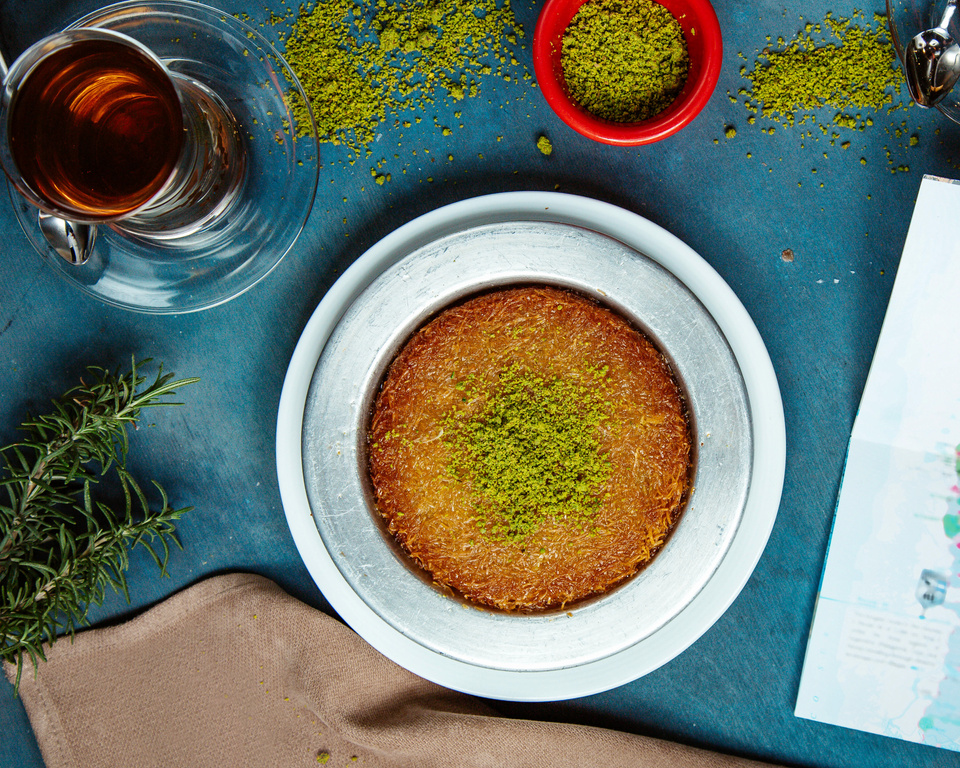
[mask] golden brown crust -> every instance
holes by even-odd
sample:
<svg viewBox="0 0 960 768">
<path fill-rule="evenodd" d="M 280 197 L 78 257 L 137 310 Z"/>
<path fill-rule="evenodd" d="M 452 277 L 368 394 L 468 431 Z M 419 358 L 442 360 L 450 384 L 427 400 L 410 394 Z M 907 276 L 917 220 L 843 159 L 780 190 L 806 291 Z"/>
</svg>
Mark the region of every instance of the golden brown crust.
<svg viewBox="0 0 960 768">
<path fill-rule="evenodd" d="M 497 290 L 446 310 L 414 335 L 393 362 L 376 402 L 369 436 L 370 471 L 379 511 L 399 543 L 439 584 L 451 587 L 472 601 L 500 608 L 531 610 L 559 606 L 605 590 L 636 573 L 659 549 L 679 514 L 689 483 L 691 444 L 684 403 L 669 366 L 654 346 L 619 315 L 573 292 L 546 287 L 525 287 Z M 452 451 L 442 431 L 448 414 L 483 408 L 483 396 L 466 398 L 458 384 L 473 375 L 473 392 L 493 389 L 505 367 L 515 364 L 544 377 L 582 377 L 586 363 L 595 368 L 607 367 L 604 397 L 612 417 L 596 428 L 596 438 L 611 464 L 603 502 L 589 526 L 581 528 L 549 518 L 521 542 L 481 533 L 474 517 L 475 489 L 449 471 Z"/>
</svg>

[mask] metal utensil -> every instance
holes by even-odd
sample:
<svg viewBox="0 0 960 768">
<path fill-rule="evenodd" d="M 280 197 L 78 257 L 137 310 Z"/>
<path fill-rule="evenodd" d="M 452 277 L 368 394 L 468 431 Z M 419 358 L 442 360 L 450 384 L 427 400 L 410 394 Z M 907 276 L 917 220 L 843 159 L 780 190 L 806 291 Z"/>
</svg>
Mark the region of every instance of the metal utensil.
<svg viewBox="0 0 960 768">
<path fill-rule="evenodd" d="M 39 210 L 38 219 L 39 227 L 45 239 L 55 252 L 72 265 L 82 265 L 87 261 L 94 245 L 97 231 L 95 227 L 87 224 L 68 221 Z"/>
<path fill-rule="evenodd" d="M 47 213 L 39 211 L 38 222 L 41 232 L 53 250 L 70 264 L 79 266 L 87 262 L 96 238 L 96 227 L 88 224 L 68 221 Z M 0 54 L 0 84 L 6 77 L 8 68 L 1 51 Z"/>
<path fill-rule="evenodd" d="M 303 452 L 303 480 L 312 520 L 333 564 L 357 599 L 406 638 L 445 657 L 485 669 L 519 673 L 569 668 L 610 656 L 654 634 L 690 604 L 717 569 L 737 533 L 750 491 L 756 426 L 740 368 L 716 320 L 682 282 L 656 262 L 609 236 L 561 222 L 505 220 L 473 225 L 481 214 L 454 233 L 449 229 L 394 261 L 381 260 L 383 271 L 340 309 L 314 370 L 297 437 Z M 437 311 L 472 294 L 501 286 L 539 282 L 567 288 L 605 300 L 662 346 L 684 388 L 698 447 L 692 509 L 678 524 L 667 547 L 638 576 L 581 609 L 577 620 L 559 622 L 557 613 L 525 614 L 460 610 L 455 601 L 432 584 L 379 523 L 380 515 L 372 508 L 364 453 L 367 416 L 388 364 L 402 342 Z M 558 207 L 578 204 L 548 197 L 547 214 L 563 216 Z M 710 432 L 731 437 L 720 442 L 702 436 Z M 349 340 L 363 337 L 363 351 Z"/>
<path fill-rule="evenodd" d="M 960 77 L 960 45 L 954 42 L 947 29 L 957 10 L 958 0 L 948 0 L 940 22 L 938 26 L 915 35 L 907 44 L 904 59 L 907 84 L 912 98 L 920 107 L 932 107 L 942 100 L 951 90 Z"/>
</svg>

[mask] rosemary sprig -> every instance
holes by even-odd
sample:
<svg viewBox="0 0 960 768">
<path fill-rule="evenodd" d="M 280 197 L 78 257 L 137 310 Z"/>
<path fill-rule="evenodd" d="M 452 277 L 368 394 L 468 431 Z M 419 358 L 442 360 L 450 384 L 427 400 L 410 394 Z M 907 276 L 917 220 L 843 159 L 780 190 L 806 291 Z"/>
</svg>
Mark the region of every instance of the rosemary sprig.
<svg viewBox="0 0 960 768">
<path fill-rule="evenodd" d="M 53 643 L 59 634 L 73 634 L 78 626 L 87 625 L 89 607 L 103 603 L 108 585 L 130 600 L 125 573 L 129 565 L 129 549 L 139 545 L 147 549 L 165 576 L 170 542 L 179 546 L 173 523 L 191 508 L 172 509 L 161 485 L 153 482 L 160 494 L 160 509 L 152 509 L 139 485 L 125 468 L 129 446 L 126 426 L 135 425 L 143 408 L 176 404 L 162 399 L 198 378 L 174 380 L 160 368 L 153 383 L 138 391 L 146 381 L 133 360 L 128 374 L 113 373 L 98 367 L 87 368 L 93 383 L 82 383 L 53 402 L 53 413 L 23 422 L 24 440 L 0 449 L 7 473 L 0 480 L 0 607 L 0 658 L 17 664 L 15 690 L 19 685 L 25 655 L 35 664 L 44 659 L 43 642 Z M 108 476 L 115 478 L 123 492 L 124 506 L 118 511 L 94 496 L 96 483 Z"/>
</svg>

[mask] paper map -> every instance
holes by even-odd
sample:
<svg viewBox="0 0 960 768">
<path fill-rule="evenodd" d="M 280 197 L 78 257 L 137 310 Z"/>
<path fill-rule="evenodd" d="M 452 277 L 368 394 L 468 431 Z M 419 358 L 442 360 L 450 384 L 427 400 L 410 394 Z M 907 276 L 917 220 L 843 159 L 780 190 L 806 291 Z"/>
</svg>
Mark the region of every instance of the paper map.
<svg viewBox="0 0 960 768">
<path fill-rule="evenodd" d="M 796 716 L 960 751 L 960 407 L 960 183 L 924 177 L 880 336 L 853 429 L 834 524 L 799 687 Z"/>
</svg>

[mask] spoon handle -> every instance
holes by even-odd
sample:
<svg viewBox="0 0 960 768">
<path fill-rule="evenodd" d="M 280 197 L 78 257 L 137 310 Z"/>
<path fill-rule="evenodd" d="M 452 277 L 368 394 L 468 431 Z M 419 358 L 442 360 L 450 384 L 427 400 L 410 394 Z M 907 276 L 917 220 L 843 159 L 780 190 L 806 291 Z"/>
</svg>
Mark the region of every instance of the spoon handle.
<svg viewBox="0 0 960 768">
<path fill-rule="evenodd" d="M 946 31 L 956 12 L 959 0 L 948 0 L 944 9 L 938 28 L 942 29 Z"/>
</svg>

